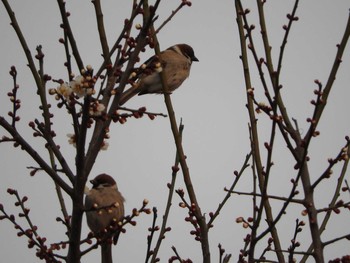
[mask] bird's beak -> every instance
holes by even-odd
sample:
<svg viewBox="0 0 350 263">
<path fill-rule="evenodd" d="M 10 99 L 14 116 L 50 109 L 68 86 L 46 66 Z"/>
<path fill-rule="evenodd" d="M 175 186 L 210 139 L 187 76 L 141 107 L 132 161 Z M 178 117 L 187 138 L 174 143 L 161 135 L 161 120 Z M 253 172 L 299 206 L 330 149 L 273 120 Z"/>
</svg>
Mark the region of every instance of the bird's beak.
<svg viewBox="0 0 350 263">
<path fill-rule="evenodd" d="M 192 61 L 199 62 L 198 58 L 194 56 L 192 57 Z"/>
</svg>

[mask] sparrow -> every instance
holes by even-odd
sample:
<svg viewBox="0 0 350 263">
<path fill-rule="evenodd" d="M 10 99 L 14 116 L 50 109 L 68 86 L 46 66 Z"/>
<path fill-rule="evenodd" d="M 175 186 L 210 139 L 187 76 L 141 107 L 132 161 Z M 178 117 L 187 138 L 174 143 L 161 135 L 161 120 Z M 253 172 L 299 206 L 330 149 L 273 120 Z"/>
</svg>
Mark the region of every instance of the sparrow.
<svg viewBox="0 0 350 263">
<path fill-rule="evenodd" d="M 115 225 L 123 219 L 124 215 L 124 199 L 122 195 L 118 190 L 116 182 L 112 177 L 106 174 L 100 174 L 90 181 L 92 185 L 92 189 L 87 192 L 85 199 L 85 204 L 87 223 L 90 229 L 96 237 L 101 239 L 101 263 L 111 263 L 112 261 L 111 240 L 114 235 L 119 235 L 119 232 L 111 231 Z"/>
<path fill-rule="evenodd" d="M 199 61 L 195 55 L 192 47 L 186 44 L 176 44 L 161 52 L 159 57 L 155 55 L 148 59 L 140 68 L 141 74 L 134 73 L 136 75 L 140 75 L 136 84 L 131 88 L 122 94 L 119 104 L 122 105 L 138 93 L 138 95 L 151 94 L 159 94 L 163 93 L 163 88 L 160 73 L 162 70 L 165 74 L 167 84 L 170 93 L 177 89 L 189 76 L 192 63 L 193 62 Z"/>
</svg>

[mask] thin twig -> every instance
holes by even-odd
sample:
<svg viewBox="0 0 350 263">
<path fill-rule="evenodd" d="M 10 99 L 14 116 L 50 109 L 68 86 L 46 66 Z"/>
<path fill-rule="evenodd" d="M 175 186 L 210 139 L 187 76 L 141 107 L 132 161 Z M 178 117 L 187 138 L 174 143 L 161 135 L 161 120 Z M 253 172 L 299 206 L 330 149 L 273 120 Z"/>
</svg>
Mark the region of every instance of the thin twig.
<svg viewBox="0 0 350 263">
<path fill-rule="evenodd" d="M 111 64 L 111 60 L 110 57 L 108 58 L 109 53 L 109 49 L 107 37 L 105 30 L 104 22 L 103 18 L 103 14 L 100 0 L 93 0 L 92 2 L 95 8 L 95 13 L 96 17 L 97 27 L 99 33 L 100 41 L 101 46 L 104 59 L 105 58 L 107 58 L 106 62 L 107 64 Z"/>
<path fill-rule="evenodd" d="M 214 221 L 220 213 L 225 204 L 228 200 L 233 192 L 233 190 L 237 184 L 243 173 L 248 166 L 249 168 L 249 164 L 248 163 L 252 155 L 252 153 L 248 153 L 250 154 L 247 154 L 244 162 L 239 172 L 235 173 L 235 179 L 231 186 L 227 191 L 226 189 L 224 190 L 228 192 L 225 196 L 223 200 L 219 205 L 217 209 L 213 214 L 207 224 L 209 228 L 213 223 Z"/>
<path fill-rule="evenodd" d="M 77 44 L 74 37 L 68 18 L 67 12 L 65 7 L 66 3 L 64 0 L 57 0 L 57 1 L 59 8 L 64 29 L 67 34 L 72 50 L 75 60 L 79 69 L 79 71 L 83 69 L 84 68 L 84 64 L 80 55 Z"/>
<path fill-rule="evenodd" d="M 149 262 L 148 261 L 148 260 L 153 253 L 153 250 L 151 253 L 151 247 L 154 234 L 156 230 L 156 221 L 158 216 L 157 212 L 157 208 L 155 207 L 153 207 L 153 217 L 152 226 L 150 232 L 151 232 L 150 235 L 147 236 L 147 251 L 145 261 L 145 263 Z"/>
<path fill-rule="evenodd" d="M 170 212 L 170 209 L 172 205 L 173 194 L 174 192 L 178 169 L 179 161 L 179 156 L 177 152 L 176 155 L 174 165 L 172 171 L 172 177 L 171 182 L 169 185 L 169 190 L 167 202 L 165 211 L 163 217 L 162 225 L 161 228 L 155 248 L 153 250 L 153 254 L 151 259 L 151 263 L 157 262 L 156 261 L 157 257 L 161 244 L 164 239 L 165 234 L 167 231 L 167 223 Z M 180 138 L 182 139 L 182 135 L 184 127 L 181 120 L 180 124 L 179 129 Z"/>
<path fill-rule="evenodd" d="M 337 238 L 324 242 L 323 243 L 324 246 L 327 246 L 336 242 L 340 240 L 345 239 L 350 240 L 350 234 L 346 234 L 346 235 L 341 236 Z"/>
<path fill-rule="evenodd" d="M 245 192 L 235 191 L 225 190 L 232 194 L 243 195 L 250 196 L 263 197 L 265 198 L 277 200 L 284 201 L 286 202 L 287 201 L 291 203 L 303 204 L 303 200 L 299 199 L 291 199 L 288 197 L 284 197 L 272 195 L 263 195 L 258 193 L 250 192 L 252 193 Z"/>
<path fill-rule="evenodd" d="M 182 7 L 186 5 L 186 4 L 183 3 L 185 2 L 181 2 L 177 8 L 173 11 L 172 12 L 170 16 L 165 20 L 164 21 L 155 31 L 154 34 L 157 35 L 164 26 L 179 12 Z"/>
</svg>

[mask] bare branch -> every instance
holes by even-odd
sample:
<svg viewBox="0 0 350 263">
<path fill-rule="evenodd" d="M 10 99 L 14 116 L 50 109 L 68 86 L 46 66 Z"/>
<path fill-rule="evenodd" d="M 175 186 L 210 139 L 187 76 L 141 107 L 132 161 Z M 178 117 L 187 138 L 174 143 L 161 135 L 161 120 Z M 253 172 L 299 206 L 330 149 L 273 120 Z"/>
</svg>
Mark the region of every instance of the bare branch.
<svg viewBox="0 0 350 263">
<path fill-rule="evenodd" d="M 22 148 L 24 150 L 37 162 L 40 167 L 44 169 L 47 174 L 69 195 L 71 196 L 73 193 L 73 189 L 57 174 L 55 170 L 50 167 L 42 158 L 31 146 L 17 131 L 17 130 L 12 127 L 4 118 L 0 116 L 0 126 L 1 126 L 11 134 L 13 138 Z"/>
</svg>

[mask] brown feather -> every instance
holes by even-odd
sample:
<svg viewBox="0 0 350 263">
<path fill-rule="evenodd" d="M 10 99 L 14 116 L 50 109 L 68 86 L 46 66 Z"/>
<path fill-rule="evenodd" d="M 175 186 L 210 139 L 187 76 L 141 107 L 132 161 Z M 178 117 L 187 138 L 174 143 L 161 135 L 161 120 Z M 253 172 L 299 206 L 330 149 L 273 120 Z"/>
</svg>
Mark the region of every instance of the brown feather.
<svg viewBox="0 0 350 263">
<path fill-rule="evenodd" d="M 154 94 L 159 94 L 163 93 L 163 88 L 160 75 L 161 70 L 165 76 L 169 91 L 172 92 L 178 88 L 190 74 L 191 65 L 193 61 L 198 61 L 194 54 L 193 50 L 189 45 L 183 44 L 179 44 L 173 46 L 162 52 L 159 57 L 153 56 L 145 62 L 146 67 L 139 78 L 139 80 L 134 87 L 130 88 L 122 94 L 119 105 L 123 105 L 125 103 L 135 95 Z"/>
</svg>

